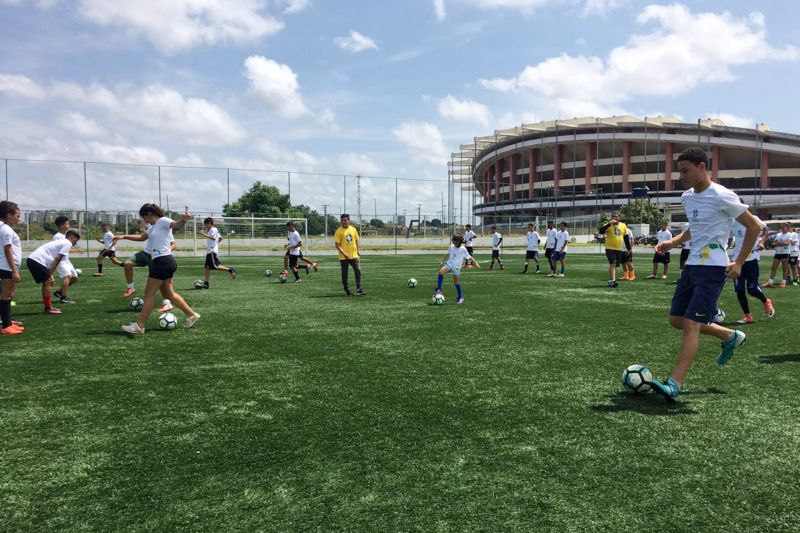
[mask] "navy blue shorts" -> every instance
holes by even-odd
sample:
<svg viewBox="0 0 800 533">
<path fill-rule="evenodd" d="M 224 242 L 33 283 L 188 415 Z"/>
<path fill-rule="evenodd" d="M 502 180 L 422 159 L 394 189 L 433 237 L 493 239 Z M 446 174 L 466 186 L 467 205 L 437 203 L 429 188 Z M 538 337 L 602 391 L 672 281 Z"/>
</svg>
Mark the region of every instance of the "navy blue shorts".
<svg viewBox="0 0 800 533">
<path fill-rule="evenodd" d="M 552 261 L 554 262 L 564 260 L 567 254 L 567 252 L 554 251 L 552 257 Z"/>
<path fill-rule="evenodd" d="M 500 251 L 498 250 L 492 250 L 492 258 L 496 258 L 499 259 L 500 253 Z"/>
<path fill-rule="evenodd" d="M 760 273 L 759 264 L 758 260 L 755 259 L 745 262 L 742 268 L 740 277 L 734 280 L 734 285 L 735 291 L 743 293 L 746 292 L 748 286 L 758 286 Z"/>
<path fill-rule="evenodd" d="M 678 281 L 672 301 L 669 316 L 680 316 L 704 324 L 710 323 L 715 315 L 717 310 L 718 299 L 727 280 L 725 273 L 726 267 L 713 266 L 686 265 Z"/>
<path fill-rule="evenodd" d="M 472 256 L 474 256 L 474 248 L 471 246 L 466 246 L 466 249 L 468 253 Z"/>
</svg>

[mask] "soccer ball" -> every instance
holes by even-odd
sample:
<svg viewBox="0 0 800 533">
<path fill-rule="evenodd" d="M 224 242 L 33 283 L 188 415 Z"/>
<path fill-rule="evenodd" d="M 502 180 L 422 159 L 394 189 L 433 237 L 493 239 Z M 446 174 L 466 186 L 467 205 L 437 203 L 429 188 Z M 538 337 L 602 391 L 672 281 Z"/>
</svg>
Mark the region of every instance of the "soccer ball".
<svg viewBox="0 0 800 533">
<path fill-rule="evenodd" d="M 279 276 L 280 283 L 286 283 L 288 278 L 286 274 L 282 273 Z"/>
<path fill-rule="evenodd" d="M 445 300 L 445 296 L 440 293 L 438 293 L 433 295 L 432 300 L 431 300 L 434 305 L 440 305 L 444 304 Z"/>
<path fill-rule="evenodd" d="M 76 274 L 79 276 L 83 275 L 82 274 L 82 269 L 76 269 Z"/>
<path fill-rule="evenodd" d="M 716 324 L 720 324 L 723 323 L 726 318 L 726 314 L 723 310 L 718 308 L 717 311 L 712 320 L 712 322 Z"/>
<path fill-rule="evenodd" d="M 131 309 L 138 312 L 142 310 L 144 304 L 144 300 L 143 299 L 139 297 L 134 297 L 136 298 L 131 299 L 129 304 Z"/>
<path fill-rule="evenodd" d="M 622 384 L 626 390 L 638 394 L 645 392 L 649 388 L 649 383 L 653 381 L 653 375 L 650 369 L 640 364 L 633 364 L 626 368 L 622 376 Z"/>
<path fill-rule="evenodd" d="M 158 323 L 160 328 L 166 330 L 170 330 L 174 329 L 177 325 L 177 319 L 175 315 L 171 312 L 167 312 L 160 315 L 158 319 Z"/>
<path fill-rule="evenodd" d="M 204 286 L 204 282 L 201 280 L 198 279 L 193 282 L 194 289 L 202 289 Z"/>
<path fill-rule="evenodd" d="M 267 277 L 271 277 L 273 273 L 272 272 L 270 269 L 266 269 L 264 273 L 265 276 Z"/>
<path fill-rule="evenodd" d="M 417 280 L 414 278 L 410 278 L 407 282 L 407 286 L 410 288 L 415 288 L 417 284 Z"/>
</svg>

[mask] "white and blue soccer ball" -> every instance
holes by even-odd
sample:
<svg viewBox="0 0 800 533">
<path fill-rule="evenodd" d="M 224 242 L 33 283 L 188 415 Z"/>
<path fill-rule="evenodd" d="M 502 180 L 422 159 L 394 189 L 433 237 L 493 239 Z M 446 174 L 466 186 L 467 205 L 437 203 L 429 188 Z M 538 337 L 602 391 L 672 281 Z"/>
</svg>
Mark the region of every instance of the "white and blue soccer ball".
<svg viewBox="0 0 800 533">
<path fill-rule="evenodd" d="M 131 309 L 138 312 L 142 310 L 144 304 L 144 300 L 143 299 L 139 297 L 134 297 L 136 298 L 131 299 L 129 304 Z"/>
<path fill-rule="evenodd" d="M 437 293 L 433 295 L 432 300 L 431 300 L 434 305 L 442 305 L 445 303 L 445 299 L 444 295 L 440 293 Z"/>
<path fill-rule="evenodd" d="M 204 282 L 201 280 L 198 279 L 193 282 L 194 289 L 202 289 L 204 286 Z"/>
<path fill-rule="evenodd" d="M 271 277 L 273 273 L 270 269 L 266 269 L 264 272 L 265 277 Z"/>
<path fill-rule="evenodd" d="M 170 330 L 174 329 L 177 325 L 177 317 L 173 313 L 169 312 L 165 312 L 159 316 L 158 321 L 159 327 L 164 330 Z"/>
<path fill-rule="evenodd" d="M 713 323 L 718 324 L 722 324 L 725 320 L 727 315 L 726 314 L 723 310 L 718 308 L 712 320 Z"/>
<path fill-rule="evenodd" d="M 415 288 L 417 285 L 417 280 L 414 278 L 409 278 L 407 282 L 407 286 L 410 288 Z"/>
<path fill-rule="evenodd" d="M 645 392 L 650 388 L 650 384 L 653 380 L 653 375 L 651 370 L 643 365 L 639 364 L 633 364 L 626 368 L 622 375 L 622 384 L 625 389 L 631 392 L 638 394 Z"/>
</svg>

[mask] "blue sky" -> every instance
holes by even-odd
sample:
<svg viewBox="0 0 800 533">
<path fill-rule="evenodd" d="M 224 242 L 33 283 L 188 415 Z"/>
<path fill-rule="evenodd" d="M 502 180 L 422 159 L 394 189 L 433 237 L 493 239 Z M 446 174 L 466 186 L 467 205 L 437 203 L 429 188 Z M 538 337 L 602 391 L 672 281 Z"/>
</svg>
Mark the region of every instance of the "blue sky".
<svg viewBox="0 0 800 533">
<path fill-rule="evenodd" d="M 531 121 L 594 115 L 676 115 L 688 121 L 718 116 L 733 126 L 767 122 L 774 130 L 800 133 L 800 114 L 793 98 L 800 83 L 800 40 L 792 23 L 800 18 L 800 2 L 701 1 L 677 3 L 629 0 L 412 0 L 404 2 L 297 0 L 79 0 L 0 0 L 0 108 L 6 127 L 0 131 L 0 157 L 221 166 L 446 180 L 448 154 L 475 137 Z M 82 194 L 61 185 L 81 176 L 73 169 L 13 164 L 10 171 L 11 197 L 30 207 L 80 203 Z M 152 170 L 93 169 L 92 207 L 117 208 L 152 198 Z M 201 209 L 220 209 L 219 173 L 174 173 L 169 176 L 173 198 Z M 317 206 L 341 207 L 341 183 L 331 178 L 296 178 L 292 184 L 293 200 Z M 442 183 L 402 181 L 401 209 L 421 204 L 439 209 Z M 362 184 L 365 203 L 392 212 L 394 183 L 369 179 Z M 281 185 L 286 180 L 277 172 L 235 176 L 234 196 L 257 177 Z"/>
</svg>

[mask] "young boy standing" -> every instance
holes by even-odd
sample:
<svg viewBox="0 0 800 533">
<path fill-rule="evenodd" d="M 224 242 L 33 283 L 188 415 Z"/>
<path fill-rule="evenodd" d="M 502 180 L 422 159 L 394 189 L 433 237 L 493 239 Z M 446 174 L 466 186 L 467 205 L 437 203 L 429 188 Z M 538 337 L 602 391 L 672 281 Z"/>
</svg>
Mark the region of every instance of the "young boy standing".
<svg viewBox="0 0 800 533">
<path fill-rule="evenodd" d="M 649 279 L 654 279 L 657 277 L 658 267 L 659 264 L 663 264 L 663 272 L 662 279 L 667 279 L 668 275 L 670 259 L 670 254 L 669 252 L 662 254 L 655 252 L 653 259 L 653 267 L 652 274 L 646 277 Z M 667 223 L 663 221 L 660 225 L 660 229 L 656 234 L 657 244 L 670 240 L 672 236 L 671 232 L 667 230 Z"/>
<path fill-rule="evenodd" d="M 464 303 L 462 288 L 460 282 L 461 268 L 465 261 L 472 260 L 480 269 L 480 264 L 476 261 L 472 257 L 463 245 L 464 241 L 463 237 L 455 234 L 452 238 L 452 243 L 449 247 L 448 254 L 442 259 L 437 281 L 437 287 L 433 294 L 441 293 L 444 275 L 449 272 L 453 274 L 453 279 L 457 292 L 457 304 L 460 305 Z"/>
<path fill-rule="evenodd" d="M 350 224 L 350 218 L 349 214 L 342 214 L 340 217 L 341 226 L 336 230 L 334 237 L 334 241 L 340 263 L 342 284 L 347 296 L 351 296 L 354 294 L 349 290 L 348 277 L 349 266 L 353 266 L 356 284 L 356 295 L 363 296 L 367 293 L 362 289 L 359 247 L 359 237 L 357 229 Z"/>
<path fill-rule="evenodd" d="M 52 307 L 52 297 L 50 290 L 55 282 L 53 276 L 62 262 L 68 259 L 70 249 L 80 241 L 80 235 L 77 231 L 69 229 L 65 233 L 63 239 L 55 239 L 38 247 L 26 260 L 26 264 L 35 282 L 42 285 L 42 299 L 46 313 L 55 315 L 61 314 L 61 310 Z"/>
<path fill-rule="evenodd" d="M 737 321 L 740 325 L 755 322 L 751 313 L 746 294 L 750 294 L 762 303 L 768 317 L 773 317 L 775 313 L 772 301 L 766 297 L 759 283 L 759 266 L 760 252 L 763 248 L 763 241 L 769 233 L 768 226 L 757 217 L 755 217 L 762 231 L 753 248 L 742 267 L 741 274 L 734 282 L 734 289 L 741 308 L 744 314 L 743 318 Z M 740 254 L 747 229 L 737 221 L 733 221 L 730 236 L 735 239 L 735 245 L 731 256 L 734 260 Z"/>
<path fill-rule="evenodd" d="M 0 206 L 0 320 L 2 326 L 0 333 L 6 335 L 17 335 L 24 332 L 24 327 L 18 322 L 12 320 L 12 302 L 15 295 L 16 287 L 21 280 L 19 271 L 22 254 L 20 238 L 14 229 L 20 218 L 20 211 L 16 203 L 8 201 L 1 201 Z"/>
<path fill-rule="evenodd" d="M 552 277 L 556 275 L 556 267 L 553 259 L 553 255 L 555 251 L 557 232 L 552 222 L 547 222 L 547 226 L 545 246 L 545 255 L 549 265 L 549 270 L 548 277 Z"/>
<path fill-rule="evenodd" d="M 471 223 L 465 226 L 465 231 L 463 237 L 466 249 L 471 258 L 474 254 L 473 240 L 477 237 L 476 233 L 472 229 Z M 473 264 L 471 260 L 470 261 L 467 268 L 472 268 Z"/>
<path fill-rule="evenodd" d="M 538 249 L 540 242 L 540 237 L 533 224 L 529 222 L 528 226 L 527 237 L 527 246 L 523 274 L 527 273 L 529 265 L 529 262 L 532 258 L 536 264 L 536 274 L 540 273 L 540 264 L 538 258 Z"/>
<path fill-rule="evenodd" d="M 219 248 L 219 243 L 222 239 L 219 229 L 215 227 L 213 218 L 208 217 L 203 220 L 204 230 L 198 233 L 206 239 L 207 251 L 205 260 L 203 289 L 209 289 L 209 284 L 210 272 L 213 270 L 228 272 L 234 281 L 236 277 L 236 269 L 222 265 L 219 260 L 218 256 Z"/>
<path fill-rule="evenodd" d="M 500 270 L 503 271 L 505 266 L 500 258 L 500 252 L 502 244 L 503 238 L 501 234 L 497 231 L 497 227 L 492 224 L 491 229 L 493 234 L 492 237 L 492 258 L 490 266 L 489 271 L 493 270 L 495 259 L 499 264 Z"/>
<path fill-rule="evenodd" d="M 690 148 L 683 151 L 677 159 L 681 182 L 686 189 L 681 198 L 690 227 L 679 235 L 656 246 L 658 253 L 666 253 L 673 247 L 691 239 L 692 245 L 683 274 L 678 281 L 669 313 L 669 322 L 671 326 L 682 331 L 682 343 L 675 367 L 670 377 L 663 382 L 653 381 L 650 386 L 672 403 L 678 399 L 682 385 L 699 349 L 700 334 L 714 336 L 722 341 L 721 350 L 716 362 L 722 366 L 732 359 L 735 349 L 747 339 L 743 332 L 726 328 L 712 322 L 717 310 L 717 301 L 727 278 L 738 279 L 746 259 L 754 247 L 760 228 L 757 221 L 732 191 L 712 181 L 707 169 L 707 155 L 701 148 Z M 733 263 L 729 261 L 725 248 L 734 219 L 746 228 L 741 250 Z"/>
<path fill-rule="evenodd" d="M 62 280 L 60 288 L 53 293 L 60 303 L 65 304 L 72 304 L 76 303 L 68 297 L 68 289 L 78 281 L 78 275 L 76 270 L 69 260 L 68 255 L 58 263 L 58 273 Z M 70 229 L 69 218 L 63 215 L 57 217 L 55 220 L 58 232 L 54 234 L 52 240 L 62 240 L 66 238 L 66 232 Z M 74 253 L 81 253 L 78 249 Z"/>
<path fill-rule="evenodd" d="M 559 230 L 556 235 L 556 249 L 553 255 L 553 259 L 554 271 L 558 263 L 560 263 L 560 273 L 553 275 L 556 277 L 565 277 L 565 259 L 567 252 L 567 247 L 569 239 L 569 234 L 566 228 L 566 224 L 563 222 L 559 224 Z"/>
<path fill-rule="evenodd" d="M 97 242 L 103 244 L 104 248 L 101 250 L 96 259 L 97 265 L 97 271 L 94 275 L 94 277 L 103 277 L 103 261 L 105 257 L 109 258 L 112 263 L 119 266 L 123 266 L 123 264 L 120 260 L 116 258 L 115 249 L 115 244 L 113 240 L 114 235 L 110 230 L 110 226 L 107 222 L 102 224 L 103 240 L 97 239 Z"/>
</svg>

